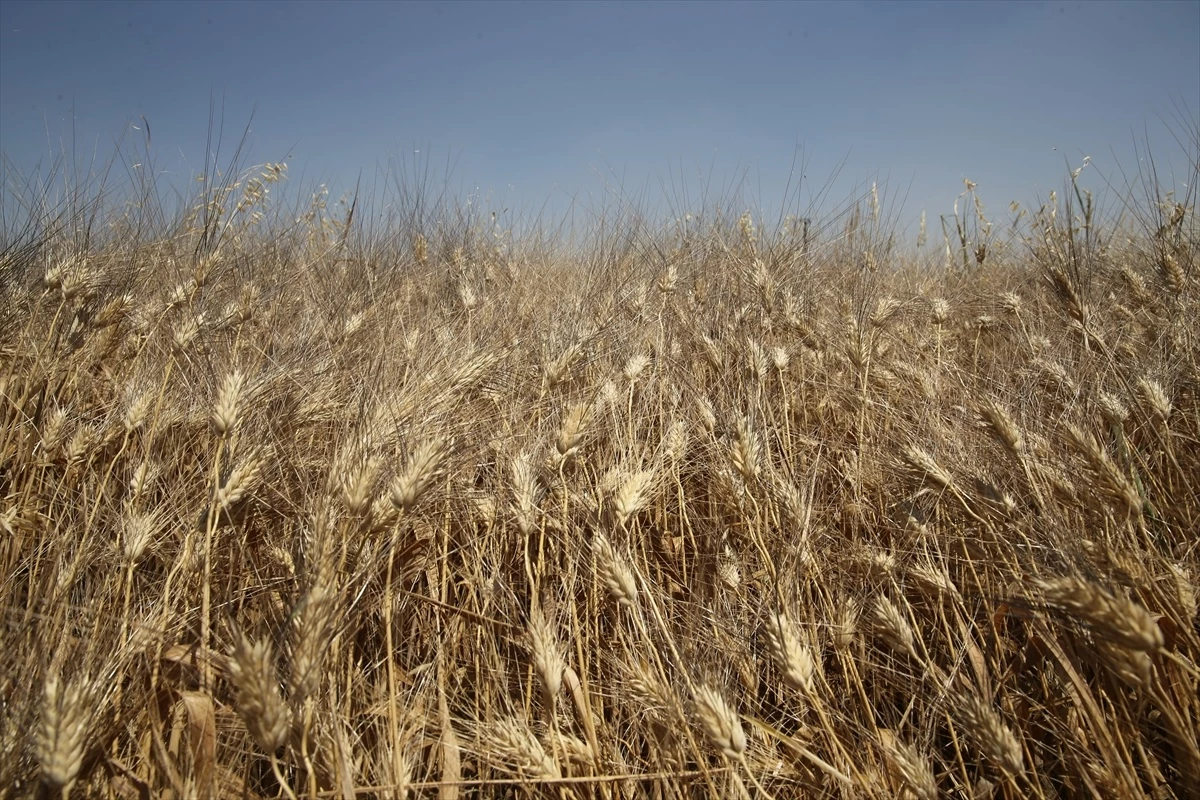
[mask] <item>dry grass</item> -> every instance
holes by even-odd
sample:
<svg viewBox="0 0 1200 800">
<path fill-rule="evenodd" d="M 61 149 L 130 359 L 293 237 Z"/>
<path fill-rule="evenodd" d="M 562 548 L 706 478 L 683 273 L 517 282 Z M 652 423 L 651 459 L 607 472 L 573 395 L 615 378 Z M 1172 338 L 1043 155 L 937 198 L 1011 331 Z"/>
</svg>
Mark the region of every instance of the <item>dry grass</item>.
<svg viewBox="0 0 1200 800">
<path fill-rule="evenodd" d="M 282 170 L 271 168 L 215 197 L 167 235 L 116 233 L 85 248 L 50 229 L 5 250 L 0 348 L 0 698 L 0 794 L 107 797 L 920 797 L 1197 797 L 1200 792 L 1200 649 L 1195 586 L 1200 569 L 1200 249 L 1193 209 L 1146 212 L 1163 225 L 1100 224 L 1063 202 L 1042 209 L 1008 242 L 945 241 L 951 266 L 908 263 L 890 250 L 870 208 L 842 216 L 839 228 L 765 235 L 749 217 L 677 235 L 613 230 L 574 255 L 511 242 L 469 222 L 365 239 L 322 206 L 286 225 L 254 219 Z"/>
</svg>

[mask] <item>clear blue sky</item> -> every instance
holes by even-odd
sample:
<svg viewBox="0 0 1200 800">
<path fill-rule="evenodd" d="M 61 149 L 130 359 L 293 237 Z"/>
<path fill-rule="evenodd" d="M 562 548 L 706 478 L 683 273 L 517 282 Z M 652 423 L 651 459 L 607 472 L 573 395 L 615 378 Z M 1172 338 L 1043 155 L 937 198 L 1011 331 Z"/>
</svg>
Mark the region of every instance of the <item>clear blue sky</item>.
<svg viewBox="0 0 1200 800">
<path fill-rule="evenodd" d="M 1147 135 L 1164 171 L 1186 164 L 1163 119 L 1200 115 L 1200 2 L 814 3 L 356 3 L 4 2 L 0 2 L 0 147 L 12 166 L 27 174 L 74 135 L 77 151 L 108 156 L 121 132 L 148 119 L 158 167 L 182 179 L 202 169 L 210 96 L 224 103 L 227 148 L 251 119 L 251 159 L 270 162 L 290 153 L 291 176 L 351 186 L 361 169 L 368 180 L 392 158 L 431 160 L 439 175 L 451 162 L 454 193 L 480 192 L 497 204 L 526 210 L 604 194 L 604 178 L 658 203 L 661 186 L 690 192 L 693 206 L 704 180 L 719 194 L 744 175 L 747 201 L 777 212 L 794 154 L 806 162 L 803 203 L 845 162 L 832 200 L 844 200 L 855 185 L 885 180 L 895 201 L 906 193 L 905 218 L 948 212 L 965 176 L 977 182 L 990 210 L 1000 212 L 1012 200 L 1031 202 L 1062 185 L 1067 169 L 1088 154 L 1105 174 L 1137 168 L 1132 142 Z"/>
</svg>

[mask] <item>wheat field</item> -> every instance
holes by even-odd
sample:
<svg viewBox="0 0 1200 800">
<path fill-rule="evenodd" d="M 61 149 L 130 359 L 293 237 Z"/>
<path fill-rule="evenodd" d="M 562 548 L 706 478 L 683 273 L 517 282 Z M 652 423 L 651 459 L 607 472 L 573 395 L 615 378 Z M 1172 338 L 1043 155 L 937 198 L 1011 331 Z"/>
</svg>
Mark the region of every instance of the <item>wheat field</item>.
<svg viewBox="0 0 1200 800">
<path fill-rule="evenodd" d="M 372 236 L 355 234 L 353 206 L 270 212 L 285 169 L 270 164 L 230 179 L 169 224 L 147 225 L 145 208 L 112 213 L 90 228 L 91 205 L 37 222 L 4 242 L 0 318 L 0 793 L 11 797 L 244 798 L 1183 798 L 1200 796 L 1200 652 L 1196 584 L 1200 568 L 1200 244 L 1193 200 L 1150 196 L 1109 220 L 1073 182 L 1007 229 L 968 197 L 927 260 L 900 253 L 872 195 L 813 229 L 730 216 L 658 229 L 612 218 L 582 247 L 518 240 L 467 216 Z"/>
</svg>

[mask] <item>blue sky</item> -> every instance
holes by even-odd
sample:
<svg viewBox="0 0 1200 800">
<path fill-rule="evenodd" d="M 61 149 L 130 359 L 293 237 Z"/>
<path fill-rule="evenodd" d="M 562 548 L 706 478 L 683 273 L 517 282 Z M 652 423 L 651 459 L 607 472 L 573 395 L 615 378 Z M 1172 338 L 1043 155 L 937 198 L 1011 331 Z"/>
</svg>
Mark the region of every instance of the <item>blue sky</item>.
<svg viewBox="0 0 1200 800">
<path fill-rule="evenodd" d="M 602 199 L 609 186 L 679 212 L 699 205 L 704 185 L 718 198 L 741 186 L 746 205 L 779 211 L 793 158 L 800 157 L 805 177 L 797 196 L 802 210 L 841 166 L 827 207 L 843 202 L 856 187 L 878 180 L 906 219 L 948 212 L 966 177 L 976 181 L 989 210 L 1001 214 L 1011 199 L 1030 203 L 1062 185 L 1068 168 L 1090 155 L 1100 177 L 1137 169 L 1133 143 L 1148 136 L 1161 170 L 1187 181 L 1186 160 L 1164 121 L 1200 115 L 1200 2 L 816 3 L 352 3 L 4 2 L 0 2 L 0 147 L 13 168 L 26 175 L 64 144 L 104 161 L 127 126 L 149 120 L 155 163 L 169 181 L 202 170 L 211 97 L 224 106 L 226 151 L 250 122 L 251 161 L 289 160 L 291 179 L 347 187 L 362 173 L 368 182 L 394 158 L 430 165 L 439 183 L 449 164 L 451 191 L 529 213 Z"/>
</svg>

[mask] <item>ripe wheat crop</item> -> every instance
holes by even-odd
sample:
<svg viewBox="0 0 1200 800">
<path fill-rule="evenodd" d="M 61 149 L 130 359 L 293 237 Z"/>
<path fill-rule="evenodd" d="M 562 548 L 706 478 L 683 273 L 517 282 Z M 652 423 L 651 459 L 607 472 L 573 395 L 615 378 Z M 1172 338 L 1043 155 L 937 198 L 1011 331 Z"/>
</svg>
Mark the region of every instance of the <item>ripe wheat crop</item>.
<svg viewBox="0 0 1200 800">
<path fill-rule="evenodd" d="M 576 250 L 509 240 L 469 219 L 370 236 L 320 203 L 293 219 L 265 214 L 283 168 L 272 165 L 209 196 L 170 228 L 150 234 L 118 214 L 85 245 L 61 223 L 4 241 L 0 294 L 0 794 L 106 798 L 708 798 L 1184 798 L 1200 796 L 1200 547 L 1200 242 L 1192 202 L 1157 203 L 1108 225 L 1055 196 L 1007 241 L 945 241 L 946 260 L 900 254 L 868 203 L 834 223 L 768 233 L 749 216 L 655 234 L 632 223 Z"/>
</svg>

